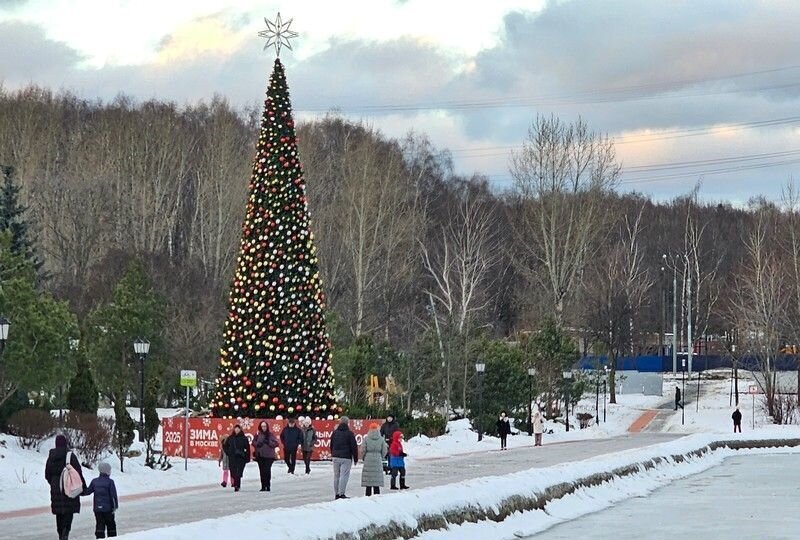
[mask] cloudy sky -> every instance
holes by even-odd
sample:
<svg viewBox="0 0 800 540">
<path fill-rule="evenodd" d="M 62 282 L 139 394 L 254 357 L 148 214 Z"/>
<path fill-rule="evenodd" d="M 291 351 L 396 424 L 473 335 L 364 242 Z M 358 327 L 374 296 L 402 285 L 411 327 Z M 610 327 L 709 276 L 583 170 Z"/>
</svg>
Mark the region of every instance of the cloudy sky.
<svg viewBox="0 0 800 540">
<path fill-rule="evenodd" d="M 685 0 L 657 1 L 627 0 L 336 0 L 253 1 L 249 0 L 0 0 L 0 80 L 6 89 L 32 83 L 74 91 L 85 97 L 112 99 L 122 92 L 143 99 L 154 97 L 185 103 L 225 94 L 236 105 L 260 104 L 274 53 L 264 51 L 257 33 L 277 11 L 294 19 L 292 29 L 300 33 L 292 51 L 282 52 L 295 108 L 300 118 L 311 118 L 334 108 L 375 125 L 393 137 L 411 129 L 427 133 L 437 146 L 451 149 L 459 172 L 488 174 L 498 188 L 509 186 L 508 152 L 522 143 L 531 119 L 538 113 L 572 119 L 583 116 L 592 128 L 614 137 L 625 172 L 621 189 L 641 191 L 662 198 L 688 192 L 700 180 L 705 199 L 742 202 L 759 193 L 776 200 L 790 175 L 800 176 L 800 1 Z"/>
</svg>

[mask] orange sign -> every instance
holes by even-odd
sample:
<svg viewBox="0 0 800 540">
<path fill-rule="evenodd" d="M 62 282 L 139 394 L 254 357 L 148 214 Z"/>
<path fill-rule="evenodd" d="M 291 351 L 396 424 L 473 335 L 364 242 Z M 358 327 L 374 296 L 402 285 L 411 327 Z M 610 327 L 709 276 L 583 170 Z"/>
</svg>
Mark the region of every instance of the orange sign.
<svg viewBox="0 0 800 540">
<path fill-rule="evenodd" d="M 252 441 L 262 420 L 245 418 L 235 419 L 205 418 L 189 418 L 188 458 L 218 459 L 220 454 L 220 439 L 231 433 L 234 426 L 239 424 L 252 443 Z M 183 457 L 184 446 L 183 442 L 185 421 L 183 417 L 162 418 L 162 450 L 165 455 L 179 457 Z M 312 460 L 331 460 L 330 439 L 333 431 L 338 425 L 338 420 L 313 420 L 312 424 L 317 436 Z M 368 424 L 375 420 L 350 420 L 350 426 L 360 446 L 368 430 Z M 282 430 L 287 424 L 287 420 L 266 420 L 275 436 L 279 438 Z M 276 450 L 279 458 L 283 458 L 283 446 Z"/>
</svg>

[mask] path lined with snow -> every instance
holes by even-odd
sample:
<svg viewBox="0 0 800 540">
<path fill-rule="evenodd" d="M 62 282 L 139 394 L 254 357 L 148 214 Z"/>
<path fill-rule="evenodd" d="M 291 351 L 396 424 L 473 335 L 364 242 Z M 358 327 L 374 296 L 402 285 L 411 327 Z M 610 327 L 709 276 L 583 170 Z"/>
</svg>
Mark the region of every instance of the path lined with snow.
<svg viewBox="0 0 800 540">
<path fill-rule="evenodd" d="M 248 465 L 241 492 L 235 493 L 218 485 L 209 485 L 207 489 L 192 492 L 121 503 L 117 516 L 119 531 L 124 533 L 230 515 L 246 511 L 295 506 L 310 503 L 327 501 L 333 499 L 331 464 L 315 464 L 313 475 L 289 477 L 279 461 L 273 468 L 273 491 L 268 493 L 259 492 L 257 465 Z M 547 444 L 540 448 L 515 448 L 505 452 L 495 451 L 466 454 L 445 458 L 433 458 L 416 461 L 409 465 L 408 482 L 413 489 L 447 484 L 487 476 L 495 476 L 527 469 L 586 459 L 600 455 L 642 447 L 675 439 L 678 434 L 637 433 L 613 438 Z M 19 540 L 36 540 L 54 535 L 54 517 L 46 510 L 36 515 L 0 520 L 3 535 Z M 94 521 L 89 498 L 84 498 L 83 512 L 75 518 L 72 538 L 89 538 L 93 537 Z M 361 466 L 354 469 L 347 495 L 355 497 L 364 495 L 360 486 Z"/>
</svg>

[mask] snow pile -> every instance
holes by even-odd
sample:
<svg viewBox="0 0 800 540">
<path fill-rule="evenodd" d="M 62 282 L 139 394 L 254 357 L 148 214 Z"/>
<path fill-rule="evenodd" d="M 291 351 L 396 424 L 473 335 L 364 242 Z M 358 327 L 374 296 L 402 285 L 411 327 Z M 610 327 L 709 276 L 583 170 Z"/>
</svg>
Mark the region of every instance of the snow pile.
<svg viewBox="0 0 800 540">
<path fill-rule="evenodd" d="M 444 514 L 468 511 L 473 515 L 501 511 L 503 503 L 515 497 L 537 497 L 553 486 L 567 482 L 572 482 L 660 458 L 658 466 L 648 470 L 642 465 L 637 465 L 636 477 L 650 478 L 644 488 L 652 489 L 674 478 L 695 473 L 718 463 L 733 451 L 722 449 L 702 457 L 674 460 L 668 456 L 688 454 L 713 442 L 717 437 L 710 435 L 692 435 L 675 441 L 583 461 L 524 471 L 503 476 L 482 478 L 415 491 L 392 494 L 390 504 L 386 495 L 307 505 L 300 507 L 245 513 L 227 517 L 125 535 L 129 540 L 187 540 L 199 537 L 254 535 L 269 531 L 271 537 L 298 540 L 320 540 L 373 527 L 417 528 L 421 520 L 433 519 Z M 588 512 L 633 494 L 637 482 L 618 479 L 605 484 L 606 497 L 597 497 L 594 490 L 581 491 L 553 507 L 560 514 L 557 519 L 567 519 L 580 513 L 575 501 L 587 501 L 596 496 L 596 502 L 586 505 Z M 782 435 L 800 437 L 799 430 L 785 430 Z M 486 538 L 478 532 L 474 538 Z M 468 538 L 457 534 L 451 538 Z"/>
</svg>

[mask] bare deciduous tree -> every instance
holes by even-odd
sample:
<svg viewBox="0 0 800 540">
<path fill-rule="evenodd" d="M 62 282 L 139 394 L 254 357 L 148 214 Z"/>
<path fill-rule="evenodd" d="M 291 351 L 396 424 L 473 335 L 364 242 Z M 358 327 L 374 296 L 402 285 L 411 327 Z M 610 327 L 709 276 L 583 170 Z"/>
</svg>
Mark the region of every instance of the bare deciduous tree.
<svg viewBox="0 0 800 540">
<path fill-rule="evenodd" d="M 517 190 L 519 210 L 516 221 L 519 255 L 514 258 L 520 273 L 544 287 L 558 324 L 562 324 L 566 305 L 575 293 L 588 259 L 605 233 L 608 216 L 601 197 L 618 181 L 621 169 L 616 160 L 613 142 L 607 138 L 591 132 L 583 119 L 570 125 L 554 117 L 548 118 L 536 117 L 521 150 L 513 154 L 511 160 L 511 171 Z"/>
</svg>

